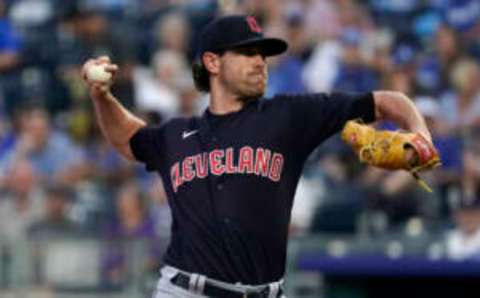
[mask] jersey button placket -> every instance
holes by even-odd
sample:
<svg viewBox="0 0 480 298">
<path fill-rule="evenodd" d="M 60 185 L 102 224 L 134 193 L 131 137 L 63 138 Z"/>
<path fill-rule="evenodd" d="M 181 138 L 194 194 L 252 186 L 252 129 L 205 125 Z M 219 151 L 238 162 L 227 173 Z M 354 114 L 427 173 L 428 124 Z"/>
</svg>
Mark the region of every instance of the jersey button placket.
<svg viewBox="0 0 480 298">
<path fill-rule="evenodd" d="M 223 190 L 224 186 L 224 177 L 219 177 L 216 179 L 215 186 L 216 190 L 219 191 Z M 218 137 L 217 137 L 213 135 L 211 137 L 211 141 L 214 145 L 218 144 Z M 213 146 L 216 147 L 218 146 Z"/>
<path fill-rule="evenodd" d="M 225 177 L 223 176 L 219 177 L 218 176 L 216 183 L 216 188 L 219 192 L 220 191 L 224 189 Z"/>
</svg>

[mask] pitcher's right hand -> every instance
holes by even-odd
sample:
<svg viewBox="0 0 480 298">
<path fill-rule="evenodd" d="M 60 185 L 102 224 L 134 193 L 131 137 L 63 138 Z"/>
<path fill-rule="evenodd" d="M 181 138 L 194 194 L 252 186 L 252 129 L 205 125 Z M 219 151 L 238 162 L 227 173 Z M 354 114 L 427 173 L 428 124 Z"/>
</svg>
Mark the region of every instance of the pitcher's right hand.
<svg viewBox="0 0 480 298">
<path fill-rule="evenodd" d="M 102 56 L 97 58 L 87 60 L 83 65 L 81 71 L 82 77 L 88 88 L 90 94 L 93 99 L 104 97 L 110 93 L 110 88 L 113 84 L 115 75 L 118 70 L 118 66 L 111 63 L 109 56 Z M 105 71 L 106 71 L 112 74 L 111 78 L 104 82 L 92 80 L 88 77 L 87 73 L 89 68 L 94 65 L 105 65 Z"/>
</svg>

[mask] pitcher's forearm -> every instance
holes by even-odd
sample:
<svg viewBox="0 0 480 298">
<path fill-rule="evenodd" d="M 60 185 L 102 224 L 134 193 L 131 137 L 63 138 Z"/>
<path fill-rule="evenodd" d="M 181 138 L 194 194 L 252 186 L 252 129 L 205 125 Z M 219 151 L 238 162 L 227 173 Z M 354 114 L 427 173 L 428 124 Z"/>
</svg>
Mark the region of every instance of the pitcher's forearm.
<svg viewBox="0 0 480 298">
<path fill-rule="evenodd" d="M 119 69 L 117 65 L 112 64 L 108 56 L 102 56 L 97 58 L 87 60 L 82 67 L 81 73 L 88 89 L 93 103 L 98 124 L 104 137 L 114 146 L 117 151 L 129 160 L 135 160 L 135 158 L 129 144 L 132 137 L 138 130 L 146 125 L 144 121 L 134 115 L 124 107 L 117 100 L 110 92 L 110 88 L 114 82 L 113 78 Z"/>
<path fill-rule="evenodd" d="M 412 101 L 405 95 L 399 92 L 389 91 L 375 91 L 374 94 L 376 109 L 376 117 L 378 120 L 385 119 L 393 121 L 405 129 L 411 131 L 420 133 L 429 140 L 431 140 L 431 136 L 424 119 Z"/>
<path fill-rule="evenodd" d="M 96 115 L 98 123 L 104 137 L 122 154 L 129 159 L 133 160 L 134 158 L 129 147 L 129 142 L 131 138 L 138 130 L 147 125 L 144 121 L 134 115 L 120 104 L 116 98 L 109 92 L 108 92 L 100 97 L 93 98 Z"/>
</svg>

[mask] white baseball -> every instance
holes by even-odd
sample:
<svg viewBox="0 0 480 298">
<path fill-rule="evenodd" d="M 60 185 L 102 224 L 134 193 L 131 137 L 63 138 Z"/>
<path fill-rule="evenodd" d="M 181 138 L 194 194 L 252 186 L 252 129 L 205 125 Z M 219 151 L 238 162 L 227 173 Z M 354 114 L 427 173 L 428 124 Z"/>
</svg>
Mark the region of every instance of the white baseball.
<svg viewBox="0 0 480 298">
<path fill-rule="evenodd" d="M 99 82 L 104 83 L 111 79 L 112 75 L 111 73 L 106 71 L 105 68 L 106 64 L 95 64 L 87 68 L 86 73 L 87 78 L 91 81 Z"/>
</svg>

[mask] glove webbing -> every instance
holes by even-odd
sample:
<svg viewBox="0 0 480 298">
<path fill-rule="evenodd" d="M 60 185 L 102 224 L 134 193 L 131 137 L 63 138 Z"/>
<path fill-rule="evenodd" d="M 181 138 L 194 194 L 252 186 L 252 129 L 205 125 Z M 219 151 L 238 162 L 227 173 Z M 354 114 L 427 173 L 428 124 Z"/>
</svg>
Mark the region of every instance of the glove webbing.
<svg viewBox="0 0 480 298">
<path fill-rule="evenodd" d="M 437 166 L 440 164 L 438 159 L 432 159 L 425 164 L 417 166 L 407 170 L 409 172 L 410 172 L 417 182 L 419 186 L 431 194 L 433 191 L 429 185 L 419 176 L 418 172 L 423 171 L 421 170 L 432 168 Z M 372 156 L 372 153 L 375 147 L 379 145 L 376 143 L 367 144 L 360 148 L 358 156 L 361 162 L 369 164 L 365 158 L 364 151 L 368 150 L 370 156 Z M 399 132 L 392 132 L 392 135 L 388 138 L 388 142 L 392 142 L 394 138 Z M 389 157 L 392 158 L 392 156 Z"/>
<path fill-rule="evenodd" d="M 439 160 L 437 159 L 433 159 L 429 161 L 426 164 L 415 167 L 409 170 L 409 171 L 416 180 L 419 185 L 428 192 L 432 193 L 433 191 L 428 185 L 418 174 L 419 171 L 426 169 L 433 168 L 440 165 L 441 164 Z"/>
</svg>

